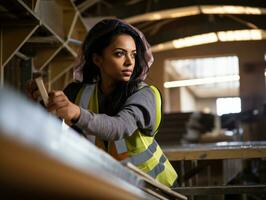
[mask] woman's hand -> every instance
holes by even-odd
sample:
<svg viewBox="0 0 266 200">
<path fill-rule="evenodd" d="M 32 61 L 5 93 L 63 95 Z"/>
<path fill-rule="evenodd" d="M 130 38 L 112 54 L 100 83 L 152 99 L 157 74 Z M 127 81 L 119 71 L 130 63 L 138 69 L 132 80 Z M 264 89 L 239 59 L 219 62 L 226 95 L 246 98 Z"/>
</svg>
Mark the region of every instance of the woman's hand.
<svg viewBox="0 0 266 200">
<path fill-rule="evenodd" d="M 25 89 L 26 95 L 31 99 L 34 101 L 38 101 L 41 100 L 41 96 L 36 83 L 35 80 L 29 80 L 26 84 Z"/>
<path fill-rule="evenodd" d="M 51 112 L 55 111 L 56 115 L 61 118 L 64 119 L 66 124 L 71 125 L 72 125 L 71 120 L 72 120 L 76 121 L 80 116 L 80 107 L 71 102 L 63 92 L 64 91 L 53 91 L 49 93 L 49 99 L 47 107 L 48 111 Z"/>
</svg>

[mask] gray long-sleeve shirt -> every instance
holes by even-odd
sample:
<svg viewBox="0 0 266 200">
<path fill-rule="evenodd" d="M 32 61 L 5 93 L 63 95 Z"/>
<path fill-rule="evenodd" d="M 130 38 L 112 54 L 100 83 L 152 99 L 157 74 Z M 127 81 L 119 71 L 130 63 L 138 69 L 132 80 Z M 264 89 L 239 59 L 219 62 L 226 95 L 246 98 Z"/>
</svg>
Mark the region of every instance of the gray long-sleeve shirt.
<svg viewBox="0 0 266 200">
<path fill-rule="evenodd" d="M 150 87 L 143 87 L 131 95 L 125 102 L 121 109 L 117 114 L 113 116 L 109 116 L 106 114 L 104 114 L 104 110 L 102 110 L 103 114 L 99 114 L 91 112 L 85 108 L 81 108 L 81 113 L 79 119 L 75 125 L 86 133 L 95 135 L 105 140 L 118 140 L 131 135 L 138 129 L 140 129 L 142 133 L 152 136 L 155 131 L 156 103 L 154 94 Z M 76 95 L 71 92 L 72 88 L 77 91 L 78 90 L 73 88 L 81 88 L 81 84 L 71 85 L 66 88 L 65 93 L 73 103 Z M 95 88 L 91 87 L 93 89 Z M 101 106 L 101 104 L 98 105 Z"/>
</svg>

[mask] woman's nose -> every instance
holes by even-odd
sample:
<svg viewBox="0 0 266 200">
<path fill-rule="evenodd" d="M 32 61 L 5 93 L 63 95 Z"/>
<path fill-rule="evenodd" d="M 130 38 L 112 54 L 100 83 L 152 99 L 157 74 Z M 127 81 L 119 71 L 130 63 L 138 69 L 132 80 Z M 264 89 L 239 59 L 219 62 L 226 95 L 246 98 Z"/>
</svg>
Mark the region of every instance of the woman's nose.
<svg viewBox="0 0 266 200">
<path fill-rule="evenodd" d="M 133 58 L 131 57 L 132 56 L 127 54 L 126 56 L 125 65 L 128 66 L 132 65 L 133 63 Z"/>
</svg>

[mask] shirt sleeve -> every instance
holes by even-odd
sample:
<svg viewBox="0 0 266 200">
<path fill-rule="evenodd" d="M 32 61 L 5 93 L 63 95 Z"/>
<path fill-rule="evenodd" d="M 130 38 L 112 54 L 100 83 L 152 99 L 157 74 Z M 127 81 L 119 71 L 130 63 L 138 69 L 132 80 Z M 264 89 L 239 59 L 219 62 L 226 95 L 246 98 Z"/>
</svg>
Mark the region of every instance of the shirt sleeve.
<svg viewBox="0 0 266 200">
<path fill-rule="evenodd" d="M 95 135 L 105 140 L 118 140 L 130 136 L 138 129 L 143 133 L 152 136 L 155 131 L 156 104 L 155 97 L 152 91 L 149 87 L 144 87 L 129 97 L 120 111 L 114 116 L 109 116 L 105 114 L 97 114 L 86 110 L 81 107 L 81 112 L 80 117 L 78 121 L 75 125 L 84 130 L 86 133 Z"/>
</svg>

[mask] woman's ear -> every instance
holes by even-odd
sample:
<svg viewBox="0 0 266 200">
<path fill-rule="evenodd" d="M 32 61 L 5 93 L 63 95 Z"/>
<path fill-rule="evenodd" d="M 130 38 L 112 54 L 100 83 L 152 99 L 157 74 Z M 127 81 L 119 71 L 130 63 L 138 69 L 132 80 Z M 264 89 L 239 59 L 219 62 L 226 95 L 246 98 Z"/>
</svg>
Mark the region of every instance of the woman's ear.
<svg viewBox="0 0 266 200">
<path fill-rule="evenodd" d="M 92 56 L 93 63 L 98 67 L 100 68 L 101 66 L 102 61 L 101 63 L 102 60 L 100 56 L 94 53 Z"/>
</svg>

